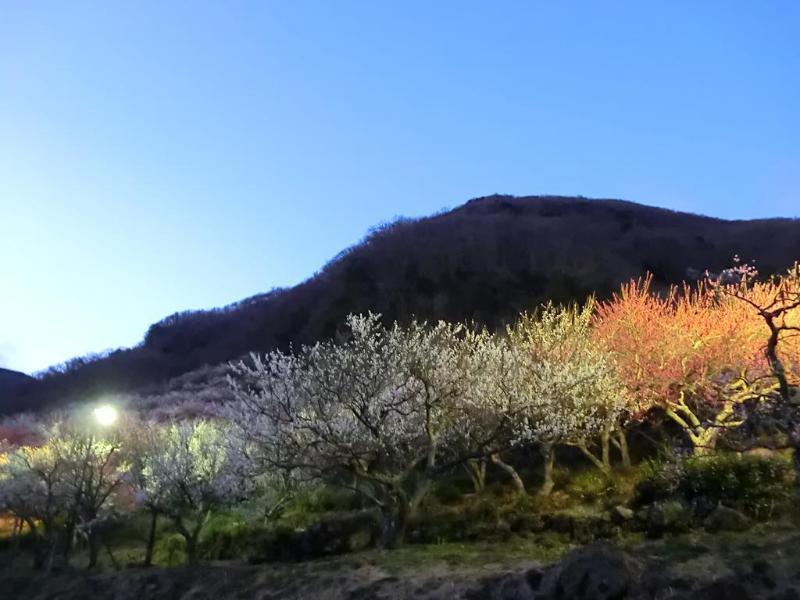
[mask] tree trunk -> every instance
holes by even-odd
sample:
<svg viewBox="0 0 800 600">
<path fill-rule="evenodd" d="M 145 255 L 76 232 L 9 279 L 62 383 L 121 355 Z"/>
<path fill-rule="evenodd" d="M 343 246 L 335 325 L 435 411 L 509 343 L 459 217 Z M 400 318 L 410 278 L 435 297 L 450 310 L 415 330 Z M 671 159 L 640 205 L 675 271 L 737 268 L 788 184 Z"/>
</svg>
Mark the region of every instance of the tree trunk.
<svg viewBox="0 0 800 600">
<path fill-rule="evenodd" d="M 197 564 L 198 560 L 198 543 L 200 532 L 210 516 L 210 511 L 206 510 L 199 514 L 194 526 L 190 531 L 185 525 L 181 516 L 174 517 L 173 519 L 177 531 L 185 540 L 187 563 L 191 565 Z"/>
<path fill-rule="evenodd" d="M 187 536 L 186 535 L 185 540 L 186 554 L 187 564 L 192 565 L 196 565 L 198 560 L 197 549 L 197 539 L 191 534 Z"/>
<path fill-rule="evenodd" d="M 63 556 L 65 564 L 69 564 L 70 559 L 74 543 L 76 524 L 75 519 L 71 517 L 65 525 L 65 536 L 63 552 Z"/>
<path fill-rule="evenodd" d="M 104 544 L 111 563 L 116 570 L 120 570 L 121 566 L 113 554 L 110 544 L 106 543 Z"/>
<path fill-rule="evenodd" d="M 776 326 L 774 317 L 765 316 L 762 310 L 762 316 L 771 330 L 766 349 L 766 355 L 774 376 L 778 382 L 778 389 L 782 402 L 792 407 L 792 394 L 783 362 L 778 354 L 777 349 L 780 339 L 780 328 Z M 796 497 L 800 499 L 800 428 L 796 422 L 798 409 L 795 405 L 793 412 L 795 422 L 791 428 L 789 434 L 793 449 L 793 464 L 795 475 L 795 489 Z"/>
<path fill-rule="evenodd" d="M 37 571 L 44 569 L 47 556 L 47 546 L 46 542 L 32 523 L 29 523 L 34 538 L 33 543 L 33 569 Z"/>
<path fill-rule="evenodd" d="M 795 473 L 795 493 L 797 498 L 800 498 L 800 436 L 797 432 L 793 432 L 790 438 L 793 444 L 793 449 L 792 460 Z"/>
<path fill-rule="evenodd" d="M 147 542 L 143 564 L 144 567 L 148 567 L 152 566 L 156 536 L 158 513 L 159 512 L 152 508 L 150 510 L 150 525 L 148 535 Z"/>
<path fill-rule="evenodd" d="M 504 470 L 511 478 L 515 488 L 519 494 L 526 494 L 526 489 L 523 481 L 514 467 L 509 464 L 504 462 L 500 457 L 498 453 L 494 453 L 490 455 L 492 463 Z"/>
<path fill-rule="evenodd" d="M 691 434 L 690 438 L 693 444 L 693 455 L 698 456 L 713 454 L 715 450 L 717 439 L 719 435 L 720 429 L 719 427 L 708 427 L 700 430 L 699 434 Z"/>
<path fill-rule="evenodd" d="M 12 537 L 12 548 L 14 552 L 17 552 L 19 549 L 24 526 L 24 522 L 21 518 L 15 517 L 13 528 Z"/>
<path fill-rule="evenodd" d="M 602 451 L 602 457 L 599 458 L 593 454 L 585 444 L 578 444 L 577 446 L 581 451 L 592 463 L 596 467 L 605 475 L 610 475 L 610 470 L 611 472 L 609 454 L 606 446 L 603 446 Z M 609 442 L 606 438 L 603 442 Z"/>
<path fill-rule="evenodd" d="M 466 469 L 470 475 L 474 488 L 475 493 L 479 493 L 485 490 L 486 472 L 486 459 L 468 459 L 465 464 Z"/>
<path fill-rule="evenodd" d="M 623 429 L 619 429 L 616 433 L 615 437 L 616 441 L 616 446 L 620 453 L 622 469 L 630 469 L 632 465 L 626 433 Z"/>
<path fill-rule="evenodd" d="M 101 547 L 101 542 L 99 533 L 93 529 L 88 532 L 88 538 L 89 560 L 87 568 L 90 569 L 94 569 L 97 565 L 99 554 Z"/>
<path fill-rule="evenodd" d="M 554 485 L 553 474 L 555 458 L 555 454 L 553 446 L 551 443 L 544 443 L 540 445 L 540 452 L 542 455 L 544 463 L 543 466 L 543 483 L 538 493 L 539 495 L 548 496 L 552 492 Z"/>
<path fill-rule="evenodd" d="M 381 548 L 393 549 L 398 547 L 403 543 L 411 511 L 411 504 L 406 494 L 402 494 L 394 495 L 392 503 L 382 509 L 383 520 L 380 544 Z"/>
</svg>

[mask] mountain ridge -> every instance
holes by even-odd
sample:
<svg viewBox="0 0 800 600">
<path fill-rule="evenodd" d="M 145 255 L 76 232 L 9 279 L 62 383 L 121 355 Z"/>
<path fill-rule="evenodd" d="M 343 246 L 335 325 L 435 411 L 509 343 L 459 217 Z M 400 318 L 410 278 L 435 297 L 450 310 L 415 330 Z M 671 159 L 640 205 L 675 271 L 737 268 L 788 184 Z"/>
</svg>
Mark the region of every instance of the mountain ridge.
<svg viewBox="0 0 800 600">
<path fill-rule="evenodd" d="M 749 220 L 727 220 L 618 200 L 577 197 L 492 195 L 473 199 L 451 210 L 416 219 L 401 218 L 374 228 L 358 243 L 343 250 L 316 273 L 298 285 L 252 296 L 219 309 L 174 313 L 151 326 L 138 346 L 101 355 L 73 359 L 5 397 L 0 393 L 0 411 L 8 412 L 141 389 L 160 389 L 169 381 L 239 357 L 250 351 L 263 351 L 316 341 L 334 335 L 348 312 L 379 311 L 387 321 L 419 319 L 470 320 L 496 329 L 546 299 L 561 302 L 579 300 L 592 293 L 604 298 L 629 278 L 652 272 L 657 284 L 664 285 L 684 279 L 689 272 L 728 267 L 734 254 L 756 262 L 763 272 L 778 272 L 800 256 L 800 220 L 785 218 Z"/>
</svg>

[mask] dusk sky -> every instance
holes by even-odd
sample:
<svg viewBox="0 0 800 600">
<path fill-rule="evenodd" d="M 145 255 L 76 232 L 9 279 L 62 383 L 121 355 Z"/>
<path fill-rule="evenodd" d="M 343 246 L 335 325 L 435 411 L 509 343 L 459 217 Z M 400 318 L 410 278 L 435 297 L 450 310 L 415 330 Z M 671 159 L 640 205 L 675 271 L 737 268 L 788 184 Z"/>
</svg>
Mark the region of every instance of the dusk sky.
<svg viewBox="0 0 800 600">
<path fill-rule="evenodd" d="M 346 246 L 356 243 L 370 227 L 399 215 L 420 216 L 490 193 L 577 195 L 618 198 L 728 218 L 800 216 L 800 3 L 795 1 L 643 2 L 173 2 L 0 2 L 0 366 L 32 372 L 80 354 L 139 343 L 148 325 L 176 311 L 217 306 L 305 279 Z"/>
</svg>

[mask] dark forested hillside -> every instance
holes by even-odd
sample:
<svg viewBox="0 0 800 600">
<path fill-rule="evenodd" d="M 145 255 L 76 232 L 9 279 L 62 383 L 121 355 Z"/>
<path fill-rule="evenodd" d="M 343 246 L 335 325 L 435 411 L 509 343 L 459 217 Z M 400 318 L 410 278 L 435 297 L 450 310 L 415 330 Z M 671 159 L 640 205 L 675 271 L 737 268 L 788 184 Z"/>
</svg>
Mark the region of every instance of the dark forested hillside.
<svg viewBox="0 0 800 600">
<path fill-rule="evenodd" d="M 2 368 L 0 368 L 0 400 L 6 397 L 11 397 L 18 391 L 20 387 L 29 382 L 34 381 L 30 377 L 22 373 Z"/>
<path fill-rule="evenodd" d="M 246 353 L 308 342 L 333 335 L 347 313 L 370 310 L 382 313 L 386 321 L 403 320 L 416 316 L 427 319 L 473 320 L 494 328 L 547 299 L 562 301 L 581 299 L 591 293 L 606 297 L 624 280 L 651 270 L 657 283 L 677 282 L 706 268 L 714 270 L 730 265 L 734 253 L 757 264 L 761 272 L 776 272 L 800 257 L 800 220 L 727 221 L 614 200 L 591 200 L 582 198 L 493 196 L 475 199 L 454 210 L 423 219 L 398 221 L 373 230 L 361 243 L 342 252 L 315 275 L 298 286 L 257 296 L 218 310 L 175 314 L 151 326 L 140 346 L 104 355 L 73 360 L 13 393 L 0 393 L 0 408 L 6 412 L 121 391 L 150 387 L 201 367 L 236 358 Z"/>
</svg>

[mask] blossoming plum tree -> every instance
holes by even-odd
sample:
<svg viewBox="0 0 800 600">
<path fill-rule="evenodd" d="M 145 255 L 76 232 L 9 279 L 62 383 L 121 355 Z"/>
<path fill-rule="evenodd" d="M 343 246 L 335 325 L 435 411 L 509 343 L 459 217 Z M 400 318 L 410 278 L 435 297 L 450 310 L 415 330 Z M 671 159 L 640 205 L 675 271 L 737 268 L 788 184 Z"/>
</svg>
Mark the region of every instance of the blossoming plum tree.
<svg viewBox="0 0 800 600">
<path fill-rule="evenodd" d="M 152 452 L 135 463 L 137 471 L 135 480 L 140 483 L 139 493 L 160 513 L 171 519 L 177 531 L 185 540 L 187 561 L 191 564 L 197 561 L 197 543 L 201 532 L 208 520 L 212 509 L 241 501 L 246 495 L 250 479 L 250 466 L 247 454 L 237 443 L 238 438 L 230 435 L 223 426 L 208 420 L 196 420 L 171 423 L 154 430 Z"/>
<path fill-rule="evenodd" d="M 764 386 L 765 362 L 754 320 L 743 309 L 716 292 L 712 286 L 702 282 L 695 287 L 672 287 L 662 296 L 652 290 L 652 277 L 630 282 L 611 301 L 599 304 L 594 333 L 613 354 L 622 379 L 634 401 L 634 415 L 644 417 L 652 408 L 659 408 L 685 431 L 696 454 L 713 451 L 720 432 L 742 425 L 747 404 L 763 398 L 768 391 Z"/>
<path fill-rule="evenodd" d="M 303 348 L 296 356 L 276 352 L 234 365 L 231 381 L 239 402 L 232 420 L 237 423 L 247 439 L 256 445 L 266 466 L 279 468 L 307 477 L 344 484 L 354 482 L 353 488 L 368 498 L 382 511 L 382 543 L 388 547 L 402 542 L 408 520 L 428 490 L 432 479 L 445 469 L 464 460 L 452 453 L 458 445 L 450 442 L 462 434 L 455 425 L 464 425 L 459 407 L 480 370 L 475 353 L 477 334 L 463 327 L 442 322 L 429 327 L 420 323 L 384 328 L 375 314 L 347 317 L 348 339 Z"/>
<path fill-rule="evenodd" d="M 591 321 L 594 304 L 591 300 L 583 306 L 557 307 L 549 303 L 534 315 L 522 315 L 518 322 L 508 329 L 508 340 L 514 357 L 512 374 L 509 379 L 508 390 L 517 440 L 521 442 L 538 444 L 544 458 L 544 477 L 540 494 L 549 494 L 553 486 L 554 447 L 561 444 L 571 445 L 580 449 L 592 463 L 606 473 L 611 469 L 609 442 L 627 402 L 626 392 L 618 379 L 609 355 L 592 340 Z M 600 447 L 599 457 L 592 449 L 598 442 Z"/>
</svg>

